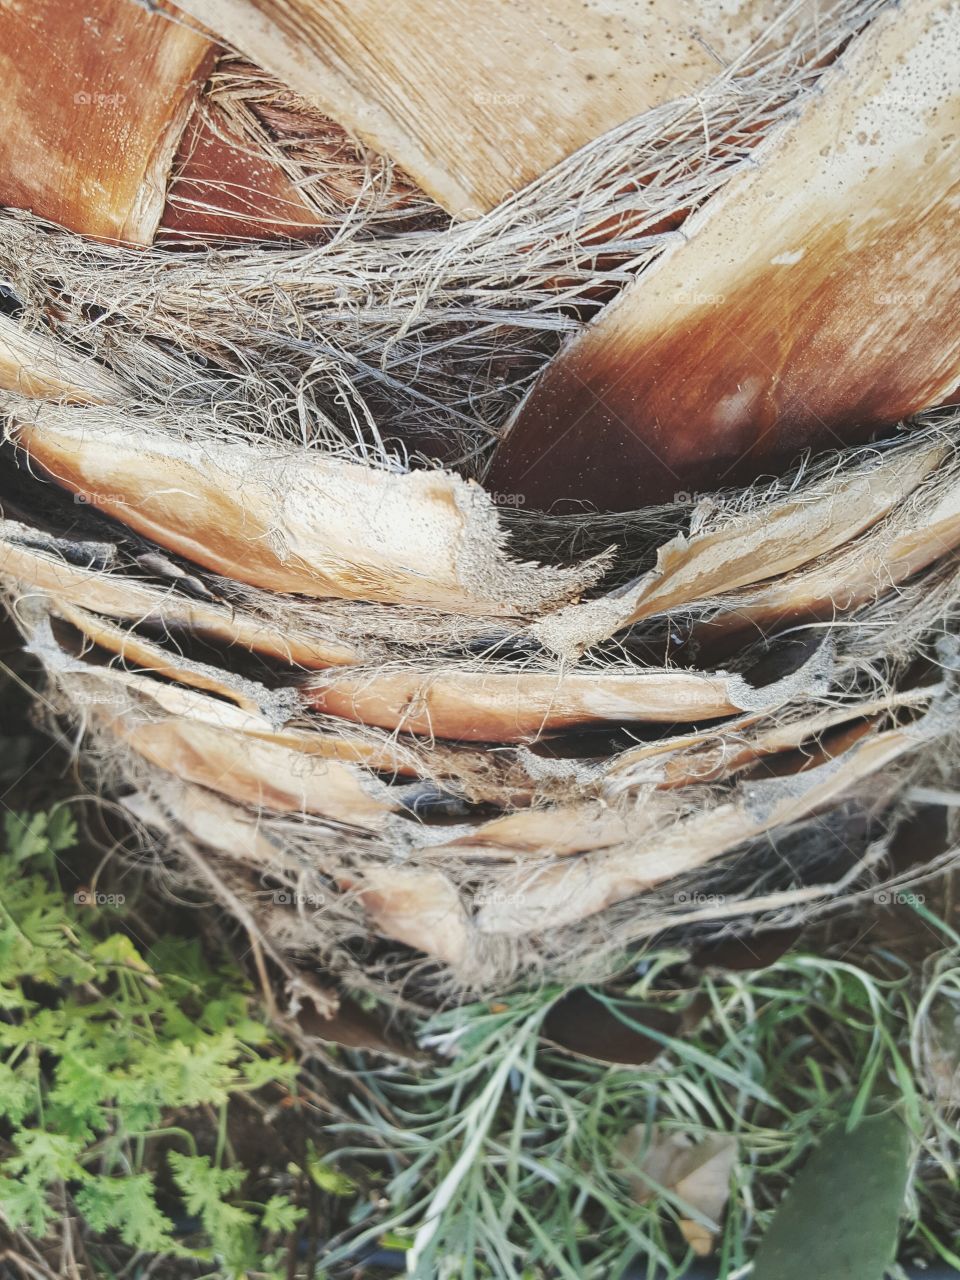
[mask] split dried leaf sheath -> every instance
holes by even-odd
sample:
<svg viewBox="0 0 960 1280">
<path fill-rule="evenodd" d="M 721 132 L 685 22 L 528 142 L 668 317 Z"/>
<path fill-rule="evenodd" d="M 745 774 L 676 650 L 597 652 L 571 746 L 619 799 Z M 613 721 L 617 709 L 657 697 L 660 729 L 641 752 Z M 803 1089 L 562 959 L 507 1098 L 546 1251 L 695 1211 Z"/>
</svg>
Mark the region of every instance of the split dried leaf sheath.
<svg viewBox="0 0 960 1280">
<path fill-rule="evenodd" d="M 215 57 L 215 45 L 191 23 L 179 22 L 171 10 L 153 12 L 128 0 L 5 0 L 0 9 L 0 80 L 13 123 L 0 128 L 0 203 L 21 208 L 86 235 L 141 245 L 151 244 L 163 212 L 168 175 L 180 137 Z"/>
<path fill-rule="evenodd" d="M 756 168 L 739 175 L 685 223 L 682 236 L 551 362 L 510 426 L 487 479 L 492 488 L 524 495 L 527 504 L 547 508 L 561 499 L 592 503 L 602 510 L 625 510 L 687 492 L 738 484 L 781 469 L 806 448 L 828 449 L 866 440 L 873 430 L 948 399 L 960 382 L 960 84 L 956 68 L 960 14 L 952 0 L 920 0 L 880 15 L 823 76 L 822 89 L 806 98 L 797 118 L 759 148 Z"/>
<path fill-rule="evenodd" d="M 434 606 L 447 611 L 508 616 L 526 613 L 570 597 L 600 575 L 600 562 L 567 569 L 516 562 L 506 552 L 495 505 L 479 486 L 444 472 L 389 473 L 311 452 L 267 451 L 251 441 L 202 444 L 127 423 L 118 426 L 100 409 L 51 411 L 40 406 L 31 417 L 10 431 L 11 438 L 57 483 L 96 502 L 99 508 L 162 546 L 224 576 L 276 592 Z"/>
<path fill-rule="evenodd" d="M 751 0 L 734 11 L 715 0 L 639 6 L 624 0 L 585 5 L 576 0 L 544 0 L 535 5 L 491 0 L 331 0 L 182 0 L 181 7 L 309 98 L 375 149 L 392 157 L 449 212 L 471 216 L 486 211 L 607 130 L 659 104 L 693 93 L 757 42 L 764 46 L 786 39 L 791 24 L 771 21 L 774 6 Z M 441 43 L 431 49 L 432 33 Z"/>
</svg>

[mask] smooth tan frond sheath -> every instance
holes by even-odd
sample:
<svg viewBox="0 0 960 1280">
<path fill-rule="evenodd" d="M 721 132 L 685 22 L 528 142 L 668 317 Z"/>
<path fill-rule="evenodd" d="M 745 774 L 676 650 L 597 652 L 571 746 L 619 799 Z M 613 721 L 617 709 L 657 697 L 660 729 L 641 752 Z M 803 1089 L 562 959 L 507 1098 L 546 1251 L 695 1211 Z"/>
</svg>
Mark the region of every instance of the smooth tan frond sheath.
<svg viewBox="0 0 960 1280">
<path fill-rule="evenodd" d="M 677 671 L 650 671 L 638 674 L 595 671 L 576 673 L 472 671 L 451 667 L 445 671 L 363 672 L 348 678 L 320 682 L 313 679 L 304 689 L 317 711 L 416 735 L 466 741 L 506 742 L 531 741 L 543 734 L 581 725 L 626 721 L 685 722 L 724 717 L 740 709 L 735 699 L 741 683 L 734 677 Z"/>
<path fill-rule="evenodd" d="M 0 7 L 0 79 L 4 87 L 4 124 L 0 131 L 0 203 L 25 209 L 82 234 L 140 245 L 151 245 L 163 211 L 169 170 L 183 129 L 214 59 L 215 47 L 194 26 L 127 0 L 4 0 Z"/>
<path fill-rule="evenodd" d="M 733 8 L 719 0 L 638 5 L 629 0 L 541 0 L 537 4 L 484 0 L 181 0 L 181 8 L 215 31 L 224 41 L 275 73 L 375 149 L 393 158 L 450 213 L 472 216 L 485 212 L 569 155 L 618 124 L 671 99 L 692 95 L 761 37 L 767 45 L 784 39 L 788 23 L 777 17 L 777 6 L 750 0 Z"/>
<path fill-rule="evenodd" d="M 357 887 L 357 894 L 375 929 L 386 936 L 423 951 L 454 967 L 462 963 L 469 943 L 470 926 L 459 894 L 447 876 L 438 871 L 404 867 L 370 866 Z"/>
<path fill-rule="evenodd" d="M 0 314 L 0 387 L 31 398 L 61 400 L 79 404 L 92 404 L 105 402 L 122 394 L 119 383 L 101 363 L 92 358 L 84 359 L 53 339 L 48 333 L 27 331 L 7 315 Z"/>
<path fill-rule="evenodd" d="M 617 845 L 637 834 L 621 811 L 596 803 L 581 803 L 551 808 L 533 809 L 501 816 L 447 842 L 420 850 L 420 856 L 444 860 L 476 858 L 535 862 L 547 858 L 564 857 Z M 654 816 L 663 814 L 655 804 L 649 804 L 645 813 L 652 823 Z"/>
<path fill-rule="evenodd" d="M 947 400 L 960 382 L 960 9 L 955 0 L 915 0 L 882 13 L 825 74 L 796 119 L 759 147 L 755 169 L 737 176 L 685 224 L 682 237 L 553 360 L 524 402 L 495 458 L 487 482 L 495 490 L 523 495 L 528 505 L 546 508 L 566 498 L 614 511 L 669 499 L 679 491 L 717 489 L 778 470 L 807 448 L 822 449 L 864 440 L 875 428 Z"/>
<path fill-rule="evenodd" d="M 496 506 L 479 485 L 441 471 L 395 474 L 309 452 L 268 450 L 249 441 L 194 443 L 129 421 L 119 426 L 105 415 L 64 419 L 57 410 L 38 406 L 31 420 L 11 428 L 9 435 L 56 482 L 96 503 L 99 509 L 163 546 L 226 577 L 275 592 L 433 606 L 448 612 L 516 617 L 571 598 L 600 576 L 602 561 L 569 569 L 515 562 L 505 552 Z"/>
<path fill-rule="evenodd" d="M 721 718 L 745 710 L 769 710 L 792 697 L 824 686 L 831 664 L 830 653 L 817 652 L 794 674 L 758 689 L 738 675 L 673 668 L 582 669 L 556 671 L 472 669 L 465 665 L 429 670 L 368 670 L 327 677 L 313 676 L 303 685 L 303 693 L 318 711 L 413 734 L 463 741 L 512 742 L 532 741 L 545 734 L 580 726 L 637 722 L 688 723 Z"/>
</svg>

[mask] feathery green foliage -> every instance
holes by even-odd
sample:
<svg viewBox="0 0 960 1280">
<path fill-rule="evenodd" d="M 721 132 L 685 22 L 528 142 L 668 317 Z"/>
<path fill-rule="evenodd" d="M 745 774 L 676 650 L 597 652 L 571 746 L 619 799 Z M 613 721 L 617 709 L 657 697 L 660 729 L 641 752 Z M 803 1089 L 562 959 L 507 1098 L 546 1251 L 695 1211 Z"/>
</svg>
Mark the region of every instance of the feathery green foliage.
<svg viewBox="0 0 960 1280">
<path fill-rule="evenodd" d="M 146 951 L 137 946 L 118 914 L 114 897 L 84 892 L 67 896 L 58 888 L 57 857 L 72 847 L 77 832 L 66 807 L 47 814 L 5 815 L 6 850 L 0 856 L 0 1119 L 5 1127 L 0 1160 L 0 1212 L 8 1226 L 42 1240 L 69 1199 L 94 1233 L 112 1233 L 133 1250 L 220 1261 L 226 1275 L 244 1276 L 251 1266 L 264 1267 L 265 1236 L 289 1230 L 298 1211 L 280 1194 L 266 1206 L 240 1207 L 236 1202 L 247 1172 L 197 1152 L 189 1117 L 200 1108 L 214 1108 L 226 1126 L 231 1099 L 271 1082 L 293 1085 L 296 1067 L 280 1058 L 266 1028 L 251 1015 L 252 997 L 238 969 L 210 966 L 195 942 L 165 938 Z M 195 1221 L 196 1230 L 175 1230 L 173 1217 Z"/>
</svg>

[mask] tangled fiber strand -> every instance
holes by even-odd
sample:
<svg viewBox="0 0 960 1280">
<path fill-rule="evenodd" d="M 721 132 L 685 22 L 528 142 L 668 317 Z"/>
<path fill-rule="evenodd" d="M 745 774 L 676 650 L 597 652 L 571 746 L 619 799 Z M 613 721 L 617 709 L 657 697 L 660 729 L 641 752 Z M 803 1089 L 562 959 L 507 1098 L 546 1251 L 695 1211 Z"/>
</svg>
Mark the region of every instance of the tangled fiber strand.
<svg viewBox="0 0 960 1280">
<path fill-rule="evenodd" d="M 560 341 L 682 234 L 676 223 L 754 162 L 755 147 L 792 116 L 833 55 L 885 6 L 885 0 L 839 0 L 824 10 L 797 3 L 777 20 L 793 32 L 785 46 L 733 64 L 697 96 L 666 104 L 596 140 L 490 213 L 472 222 L 387 235 L 360 201 L 328 242 L 308 248 L 131 251 L 70 236 L 8 210 L 0 216 L 0 271 L 31 323 L 43 324 L 53 308 L 59 335 L 102 359 L 124 379 L 132 410 L 145 399 L 163 398 L 176 413 L 195 404 L 214 409 L 220 426 L 340 452 L 383 467 L 405 466 L 409 455 L 439 459 L 472 475 L 482 475 L 487 451 L 511 410 Z"/>
<path fill-rule="evenodd" d="M 157 848 L 168 883 L 215 895 L 280 964 L 322 962 L 350 984 L 439 999 L 547 979 L 603 978 L 655 935 L 702 937 L 800 921 L 880 883 L 892 834 L 909 817 L 911 793 L 940 786 L 956 766 L 955 703 L 960 408 L 923 413 L 878 444 L 800 460 L 790 474 L 705 498 L 611 517 L 527 513 L 448 475 L 408 475 L 441 464 L 475 480 L 513 407 L 560 343 L 683 234 L 683 218 L 756 162 L 756 149 L 791 118 L 843 44 L 887 6 L 887 0 L 839 0 L 821 12 L 797 3 L 779 19 L 793 32 L 785 46 L 725 69 L 706 90 L 619 126 L 474 223 L 450 223 L 393 170 L 319 122 L 306 106 L 235 57 L 221 61 L 207 94 L 208 115 L 279 161 L 332 226 L 310 248 L 238 244 L 209 251 L 188 243 L 136 251 L 83 240 L 17 212 L 0 211 L 0 258 L 7 320 L 90 377 L 75 396 L 2 394 L 17 494 L 13 545 L 86 574 L 71 590 L 4 575 L 13 614 L 48 675 L 51 712 L 82 741 L 92 786 L 116 794 L 139 824 L 137 854 Z M 444 496 L 484 523 L 478 578 L 494 559 L 500 576 L 443 608 L 445 580 L 410 557 L 434 593 L 390 596 L 389 536 L 364 546 L 352 566 L 371 599 L 233 579 L 125 526 L 122 500 L 109 515 L 75 506 L 32 469 L 27 431 L 155 448 L 190 477 L 242 453 L 248 517 L 255 482 L 267 516 L 257 538 L 286 567 L 284 484 L 308 474 L 305 505 L 349 513 L 322 463 L 409 483 L 449 481 Z M 810 550 L 751 578 L 751 536 L 785 506 Z M 340 649 L 314 666 L 236 640 L 241 625 Z M 680 678 L 714 699 L 659 715 L 623 692 Z M 83 583 L 144 591 L 143 611 L 77 601 Z M 468 703 L 455 732 L 438 730 L 437 686 Z M 239 770 L 211 768 L 199 744 L 231 742 Z M 848 490 L 871 508 L 851 533 L 844 521 Z M 903 462 L 903 492 L 870 483 Z M 208 611 L 202 637 L 182 621 L 200 600 Z M 177 752 L 149 755 L 156 730 L 170 731 Z M 658 597 L 673 568 L 688 589 Z M 509 594 L 516 578 L 543 589 Z M 714 539 L 716 560 L 694 557 Z"/>
</svg>

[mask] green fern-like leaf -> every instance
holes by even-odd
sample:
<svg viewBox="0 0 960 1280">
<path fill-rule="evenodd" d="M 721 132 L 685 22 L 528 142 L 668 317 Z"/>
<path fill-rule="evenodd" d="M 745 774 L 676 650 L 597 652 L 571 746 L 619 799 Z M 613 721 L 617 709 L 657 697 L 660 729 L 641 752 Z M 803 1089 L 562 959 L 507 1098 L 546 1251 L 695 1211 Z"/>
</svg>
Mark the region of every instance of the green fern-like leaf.
<svg viewBox="0 0 960 1280">
<path fill-rule="evenodd" d="M 199 1217 L 210 1239 L 214 1252 L 221 1257 L 232 1275 L 241 1276 L 253 1265 L 255 1257 L 254 1222 L 252 1215 L 227 1201 L 226 1197 L 240 1188 L 245 1178 L 244 1170 L 215 1167 L 206 1156 L 190 1156 L 172 1151 L 168 1158 L 175 1180 L 183 1195 L 188 1212 Z"/>
<path fill-rule="evenodd" d="M 276 1194 L 268 1199 L 263 1208 L 262 1223 L 265 1230 L 274 1233 L 286 1234 L 294 1230 L 298 1224 L 306 1217 L 306 1211 L 293 1204 L 288 1197 Z"/>
<path fill-rule="evenodd" d="M 147 1172 L 119 1177 L 94 1176 L 76 1194 L 77 1205 L 92 1229 L 97 1232 L 116 1230 L 124 1242 L 142 1252 L 163 1253 L 177 1250 L 170 1221 L 158 1208 L 155 1198 L 153 1174 Z"/>
</svg>

